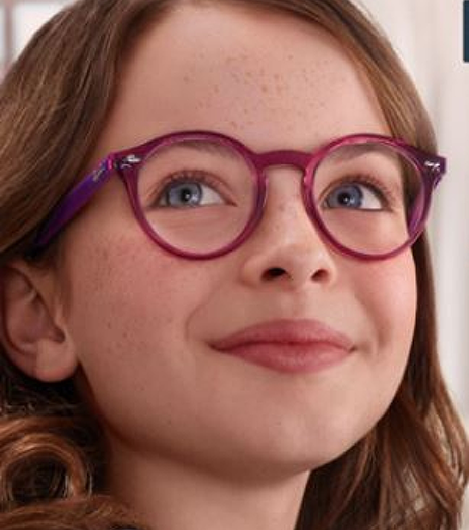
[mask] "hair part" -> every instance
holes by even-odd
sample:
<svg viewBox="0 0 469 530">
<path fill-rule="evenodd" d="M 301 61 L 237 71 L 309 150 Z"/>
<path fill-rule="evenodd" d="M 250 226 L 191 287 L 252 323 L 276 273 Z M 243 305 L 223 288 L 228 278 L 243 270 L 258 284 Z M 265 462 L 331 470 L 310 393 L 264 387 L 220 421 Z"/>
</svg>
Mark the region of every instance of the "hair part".
<svg viewBox="0 0 469 530">
<path fill-rule="evenodd" d="M 81 0 L 59 13 L 38 31 L 9 72 L 0 88 L 0 221 L 0 267 L 26 254 L 37 230 L 59 200 L 80 177 L 105 124 L 117 90 L 120 68 L 127 54 L 145 30 L 185 0 Z M 468 476 L 468 447 L 465 434 L 442 379 L 436 348 L 436 331 L 432 271 L 424 235 L 412 247 L 417 273 L 418 304 L 415 331 L 409 361 L 403 381 L 388 411 L 374 429 L 344 455 L 312 472 L 304 497 L 296 530 L 398 530 L 457 530 L 463 492 Z M 137 524 L 133 515 L 110 498 L 102 496 L 106 462 L 105 440 L 69 380 L 55 384 L 42 384 L 27 377 L 9 363 L 5 351 L 0 350 L 0 527 L 5 530 L 47 530 L 51 528 L 101 530 Z M 343 0 L 224 0 L 234 5 L 287 13 L 320 26 L 337 38 L 369 79 L 392 134 L 432 153 L 436 148 L 433 130 L 415 89 L 385 37 L 353 5 Z M 60 254 L 60 236 L 35 265 L 53 267 Z M 201 5 L 214 5 L 213 0 L 191 1 Z"/>
</svg>

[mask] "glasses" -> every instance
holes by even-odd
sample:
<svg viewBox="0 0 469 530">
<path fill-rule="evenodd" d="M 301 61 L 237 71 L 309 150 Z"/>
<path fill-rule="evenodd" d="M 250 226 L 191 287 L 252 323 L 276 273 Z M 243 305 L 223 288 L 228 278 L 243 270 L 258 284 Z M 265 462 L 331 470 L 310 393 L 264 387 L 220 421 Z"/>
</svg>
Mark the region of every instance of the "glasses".
<svg viewBox="0 0 469 530">
<path fill-rule="evenodd" d="M 422 232 L 430 205 L 432 193 L 445 171 L 445 159 L 419 150 L 400 140 L 376 134 L 355 134 L 336 139 L 311 153 L 289 150 L 256 153 L 235 139 L 215 132 L 193 131 L 168 134 L 136 147 L 111 154 L 60 201 L 38 233 L 33 246 L 33 254 L 45 247 L 113 175 L 118 175 L 125 185 L 134 214 L 145 234 L 170 253 L 188 259 L 211 259 L 227 254 L 243 243 L 255 229 L 261 219 L 268 193 L 267 169 L 276 166 L 293 166 L 302 171 L 301 189 L 304 206 L 309 217 L 325 241 L 341 253 L 362 260 L 386 259 L 396 255 L 412 244 Z"/>
</svg>

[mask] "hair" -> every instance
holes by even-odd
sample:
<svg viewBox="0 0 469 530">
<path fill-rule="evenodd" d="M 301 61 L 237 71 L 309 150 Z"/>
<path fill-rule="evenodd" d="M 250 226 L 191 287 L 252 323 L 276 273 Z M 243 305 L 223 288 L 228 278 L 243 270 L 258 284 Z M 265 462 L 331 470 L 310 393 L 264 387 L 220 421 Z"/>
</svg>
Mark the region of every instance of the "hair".
<svg viewBox="0 0 469 530">
<path fill-rule="evenodd" d="M 26 257 L 36 231 L 62 196 L 71 188 L 84 169 L 104 125 L 115 96 L 121 64 L 134 41 L 145 29 L 185 0 L 80 0 L 55 16 L 38 31 L 7 74 L 0 90 L 0 267 Z M 425 235 L 421 236 L 412 248 L 416 268 L 418 297 L 416 324 L 408 363 L 402 382 L 388 410 L 372 431 L 339 458 L 311 472 L 295 530 L 455 530 L 459 527 L 462 498 L 469 470 L 467 438 L 443 382 L 438 360 L 432 271 Z M 106 444 L 99 427 L 81 400 L 71 380 L 45 384 L 27 377 L 12 365 L 0 343 L 0 527 L 4 530 L 107 530 L 140 525 L 130 509 L 102 493 L 106 469 Z M 293 15 L 322 27 L 338 40 L 369 79 L 392 134 L 428 152 L 437 152 L 432 126 L 411 81 L 385 36 L 357 7 L 344 0 L 224 0 L 236 4 Z M 60 247 L 60 236 L 34 264 L 37 268 L 57 266 Z"/>
</svg>

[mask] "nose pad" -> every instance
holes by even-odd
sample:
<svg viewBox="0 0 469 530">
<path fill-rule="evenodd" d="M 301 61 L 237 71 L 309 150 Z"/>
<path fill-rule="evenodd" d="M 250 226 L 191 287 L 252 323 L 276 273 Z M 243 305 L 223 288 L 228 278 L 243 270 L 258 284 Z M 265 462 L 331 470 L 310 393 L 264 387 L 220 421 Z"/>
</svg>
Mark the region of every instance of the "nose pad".
<svg viewBox="0 0 469 530">
<path fill-rule="evenodd" d="M 325 243 L 306 210 L 301 191 L 302 173 L 296 169 L 277 169 L 268 176 L 266 201 L 263 215 L 256 229 L 244 245 L 245 258 L 241 272 L 243 282 L 250 285 L 255 285 L 271 283 L 281 284 L 297 290 L 308 284 L 327 284 L 333 282 L 337 275 L 336 261 L 330 247 Z"/>
</svg>

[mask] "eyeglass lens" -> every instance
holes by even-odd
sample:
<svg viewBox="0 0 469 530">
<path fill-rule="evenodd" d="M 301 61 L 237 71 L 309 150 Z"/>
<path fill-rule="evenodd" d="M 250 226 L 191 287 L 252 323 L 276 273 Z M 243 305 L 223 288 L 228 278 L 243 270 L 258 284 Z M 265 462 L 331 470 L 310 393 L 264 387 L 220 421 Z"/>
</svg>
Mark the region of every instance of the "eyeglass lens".
<svg viewBox="0 0 469 530">
<path fill-rule="evenodd" d="M 143 214 L 148 224 L 157 236 L 173 247 L 188 253 L 208 254 L 227 246 L 239 236 L 249 221 L 257 200 L 257 181 L 254 168 L 246 158 L 232 146 L 214 140 L 184 139 L 155 149 L 141 165 L 138 182 L 138 196 Z M 328 236 L 348 249 L 372 256 L 385 254 L 399 247 L 409 239 L 409 226 L 415 223 L 415 212 L 422 209 L 423 189 L 421 176 L 414 163 L 405 155 L 395 148 L 379 142 L 368 142 L 339 146 L 326 154 L 315 168 L 310 194 L 310 200 Z"/>
</svg>

